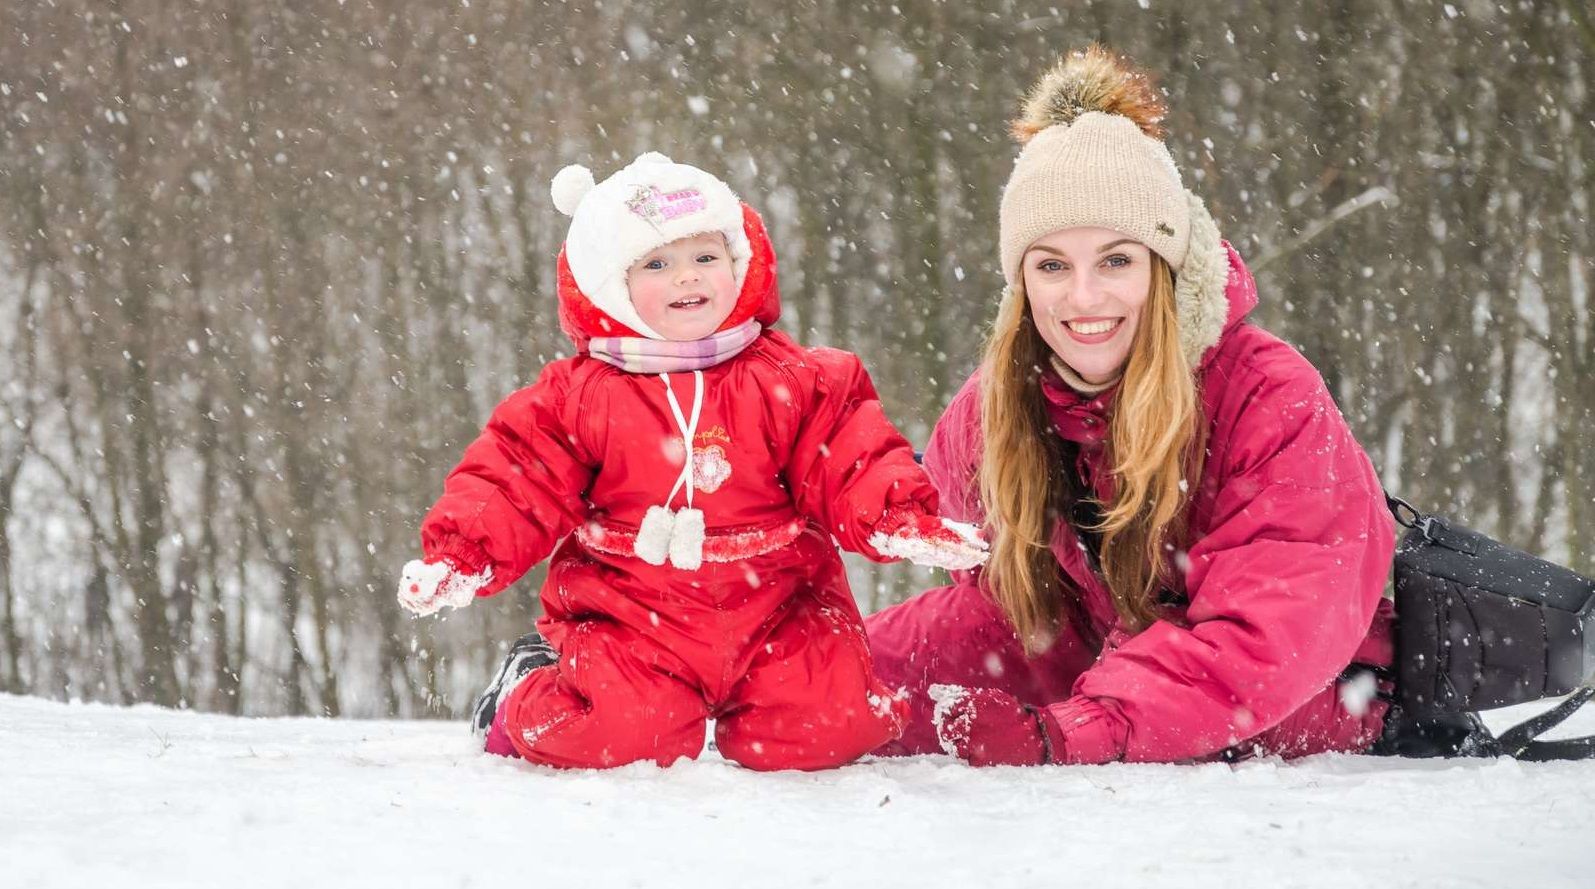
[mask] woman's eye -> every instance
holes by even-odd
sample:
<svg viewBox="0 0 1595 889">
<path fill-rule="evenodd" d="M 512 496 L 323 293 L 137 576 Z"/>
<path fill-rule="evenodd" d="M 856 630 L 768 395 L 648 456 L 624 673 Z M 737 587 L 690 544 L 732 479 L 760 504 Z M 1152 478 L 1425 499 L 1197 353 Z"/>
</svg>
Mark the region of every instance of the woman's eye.
<svg viewBox="0 0 1595 889">
<path fill-rule="evenodd" d="M 1127 256 L 1123 254 L 1115 254 L 1105 258 L 1104 263 L 1111 268 L 1122 268 L 1131 264 L 1131 259 Z"/>
<path fill-rule="evenodd" d="M 1060 261 L 1052 259 L 1044 260 L 1037 264 L 1037 269 L 1046 272 L 1057 272 L 1063 270 L 1064 266 Z"/>
</svg>

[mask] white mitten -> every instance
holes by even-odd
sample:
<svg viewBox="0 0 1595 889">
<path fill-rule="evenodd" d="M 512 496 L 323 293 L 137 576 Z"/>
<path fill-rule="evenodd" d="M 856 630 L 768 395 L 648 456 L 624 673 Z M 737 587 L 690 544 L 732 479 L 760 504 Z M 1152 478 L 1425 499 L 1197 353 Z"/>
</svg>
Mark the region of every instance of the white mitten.
<svg viewBox="0 0 1595 889">
<path fill-rule="evenodd" d="M 445 606 L 460 608 L 470 605 L 478 592 L 490 582 L 492 574 L 491 567 L 486 568 L 479 574 L 465 574 L 446 557 L 432 560 L 413 560 L 404 565 L 397 597 L 402 606 L 419 616 L 433 615 Z"/>
</svg>

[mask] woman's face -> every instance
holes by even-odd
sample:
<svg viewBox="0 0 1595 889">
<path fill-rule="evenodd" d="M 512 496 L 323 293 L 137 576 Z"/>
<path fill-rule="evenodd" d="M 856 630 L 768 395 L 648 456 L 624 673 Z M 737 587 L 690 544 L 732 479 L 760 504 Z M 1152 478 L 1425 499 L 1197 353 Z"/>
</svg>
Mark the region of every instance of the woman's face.
<svg viewBox="0 0 1595 889">
<path fill-rule="evenodd" d="M 1088 383 L 1105 383 L 1117 377 L 1126 361 L 1150 290 L 1152 270 L 1150 250 L 1145 245 L 1114 230 L 1096 227 L 1079 227 L 1057 230 L 1031 243 L 1021 261 L 1021 271 L 1034 322 L 1053 352 Z"/>
</svg>

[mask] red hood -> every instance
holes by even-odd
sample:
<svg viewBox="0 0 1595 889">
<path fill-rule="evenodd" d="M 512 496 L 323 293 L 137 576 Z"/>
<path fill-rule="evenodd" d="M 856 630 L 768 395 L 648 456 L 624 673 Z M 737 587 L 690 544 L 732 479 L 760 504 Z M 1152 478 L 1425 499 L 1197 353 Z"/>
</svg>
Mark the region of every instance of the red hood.
<svg viewBox="0 0 1595 889">
<path fill-rule="evenodd" d="M 1241 323 L 1258 304 L 1258 295 L 1255 279 L 1236 250 L 1226 241 L 1224 245 L 1229 261 L 1229 272 L 1225 287 L 1225 296 L 1229 305 L 1228 313 L 1224 328 L 1225 335 Z M 1213 359 L 1215 343 L 1208 346 L 1201 363 L 1204 367 Z"/>
<path fill-rule="evenodd" d="M 754 318 L 767 328 L 779 318 L 780 308 L 776 258 L 762 218 L 744 202 L 742 206 L 745 233 L 752 251 L 737 304 L 719 329 L 724 330 Z M 637 332 L 616 321 L 590 301 L 577 284 L 571 272 L 562 246 L 557 263 L 557 285 L 561 328 L 574 344 L 578 353 L 586 353 L 589 341 L 596 336 L 641 336 Z"/>
</svg>

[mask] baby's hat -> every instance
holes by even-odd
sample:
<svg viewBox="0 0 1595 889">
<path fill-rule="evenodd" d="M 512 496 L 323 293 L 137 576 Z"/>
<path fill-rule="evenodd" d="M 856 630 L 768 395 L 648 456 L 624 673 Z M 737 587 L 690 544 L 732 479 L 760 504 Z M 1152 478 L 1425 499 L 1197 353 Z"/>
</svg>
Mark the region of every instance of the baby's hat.
<svg viewBox="0 0 1595 889">
<path fill-rule="evenodd" d="M 733 266 L 736 290 L 740 293 L 751 255 L 740 201 L 727 184 L 699 168 L 674 162 L 658 152 L 647 152 L 599 184 L 584 166 L 572 165 L 560 170 L 551 183 L 551 194 L 557 210 L 573 218 L 565 242 L 565 258 L 578 287 L 594 305 L 616 321 L 651 339 L 664 339 L 644 323 L 630 301 L 626 278 L 629 267 L 649 252 L 672 241 L 697 234 L 719 232 L 725 236 Z"/>
</svg>

